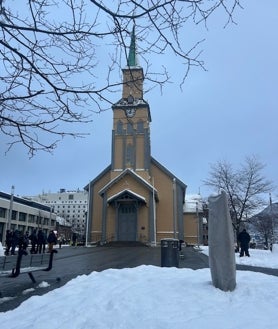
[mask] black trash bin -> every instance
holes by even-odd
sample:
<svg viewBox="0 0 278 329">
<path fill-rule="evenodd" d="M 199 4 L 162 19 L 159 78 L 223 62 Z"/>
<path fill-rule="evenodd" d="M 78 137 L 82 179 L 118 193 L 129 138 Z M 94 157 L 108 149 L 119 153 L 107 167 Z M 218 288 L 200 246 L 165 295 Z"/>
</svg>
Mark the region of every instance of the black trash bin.
<svg viewBox="0 0 278 329">
<path fill-rule="evenodd" d="M 177 239 L 171 239 L 167 238 L 169 239 L 162 239 L 161 242 L 161 267 L 178 267 L 179 265 L 179 240 Z"/>
</svg>

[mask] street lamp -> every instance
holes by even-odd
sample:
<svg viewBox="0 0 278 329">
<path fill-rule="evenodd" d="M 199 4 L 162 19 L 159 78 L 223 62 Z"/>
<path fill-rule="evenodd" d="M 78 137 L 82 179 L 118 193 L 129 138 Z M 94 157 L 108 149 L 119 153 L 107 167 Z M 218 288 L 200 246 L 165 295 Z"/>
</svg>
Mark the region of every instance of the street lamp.
<svg viewBox="0 0 278 329">
<path fill-rule="evenodd" d="M 197 225 L 197 247 L 199 248 L 200 241 L 199 240 L 200 230 L 200 226 L 199 211 L 199 207 L 198 209 L 199 205 L 197 200 L 196 202 L 196 209 Z"/>
<path fill-rule="evenodd" d="M 11 223 L 12 215 L 13 205 L 14 191 L 15 187 L 13 185 L 11 188 L 10 206 L 9 213 L 8 222 L 7 229 L 10 230 L 11 228 Z"/>
<path fill-rule="evenodd" d="M 174 235 L 174 239 L 178 238 L 177 237 L 177 208 L 176 210 L 177 204 L 177 193 L 176 178 L 173 178 L 173 221 Z"/>
</svg>

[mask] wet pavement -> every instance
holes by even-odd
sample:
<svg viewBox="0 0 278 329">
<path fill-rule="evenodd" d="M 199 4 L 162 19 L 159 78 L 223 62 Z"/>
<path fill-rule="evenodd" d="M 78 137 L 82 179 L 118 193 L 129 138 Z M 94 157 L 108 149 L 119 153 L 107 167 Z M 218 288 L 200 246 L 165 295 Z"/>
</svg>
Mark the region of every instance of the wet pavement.
<svg viewBox="0 0 278 329">
<path fill-rule="evenodd" d="M 119 269 L 136 267 L 142 265 L 148 265 L 161 266 L 161 252 L 160 247 L 135 246 L 131 247 L 127 246 L 106 246 L 102 247 L 62 247 L 54 257 L 54 264 L 53 269 L 49 272 L 45 272 L 41 271 L 33 273 L 37 283 L 33 283 L 27 274 L 22 274 L 16 278 L 0 278 L 0 312 L 4 312 L 12 310 L 20 305 L 25 300 L 34 295 L 42 295 L 48 292 L 64 285 L 69 281 L 79 275 L 89 274 L 93 271 L 102 271 L 110 268 Z M 188 247 L 183 249 L 183 253 L 184 257 L 179 260 L 179 268 L 189 268 L 194 270 L 209 267 L 208 262 L 208 257 L 192 248 Z M 278 269 L 267 269 L 256 267 L 244 266 L 237 266 L 237 270 L 248 270 L 278 276 Z M 44 288 L 38 288 L 38 285 L 43 281 L 47 282 L 51 286 Z M 8 301 L 2 302 L 4 297 L 15 297 Z M 32 288 L 36 288 L 26 294 L 22 292 Z"/>
</svg>

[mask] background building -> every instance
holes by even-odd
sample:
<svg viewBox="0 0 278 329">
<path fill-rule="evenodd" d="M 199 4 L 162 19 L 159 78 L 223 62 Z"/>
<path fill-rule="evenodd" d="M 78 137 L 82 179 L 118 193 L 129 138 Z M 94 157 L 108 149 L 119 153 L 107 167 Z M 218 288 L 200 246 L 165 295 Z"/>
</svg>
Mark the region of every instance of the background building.
<svg viewBox="0 0 278 329">
<path fill-rule="evenodd" d="M 14 230 L 18 229 L 24 233 L 28 231 L 30 233 L 35 229 L 42 229 L 47 236 L 50 230 L 55 230 L 56 226 L 56 215 L 51 211 L 51 207 L 42 204 L 37 202 L 9 194 L 8 193 L 0 192 L 0 240 L 4 246 L 5 242 L 6 230 L 9 229 Z M 11 215 L 9 214 L 11 209 Z"/>
<path fill-rule="evenodd" d="M 183 207 L 184 217 L 184 229 L 185 233 L 184 236 L 184 240 L 187 245 L 208 245 L 208 209 L 207 204 L 198 193 L 193 195 L 186 195 L 185 202 Z"/>
<path fill-rule="evenodd" d="M 59 221 L 59 225 L 64 226 L 71 226 L 71 231 L 78 234 L 79 238 L 83 239 L 85 237 L 86 227 L 87 206 L 88 202 L 88 195 L 86 191 L 77 190 L 75 191 L 67 191 L 61 188 L 59 192 L 55 193 L 43 193 L 37 196 L 32 196 L 28 198 L 49 206 L 55 214 L 60 217 Z"/>
</svg>

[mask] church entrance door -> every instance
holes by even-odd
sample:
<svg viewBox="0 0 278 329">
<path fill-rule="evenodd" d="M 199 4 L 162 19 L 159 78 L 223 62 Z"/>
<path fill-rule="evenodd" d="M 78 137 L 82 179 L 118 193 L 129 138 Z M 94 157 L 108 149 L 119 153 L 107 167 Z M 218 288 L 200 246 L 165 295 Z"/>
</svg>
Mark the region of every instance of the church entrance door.
<svg viewBox="0 0 278 329">
<path fill-rule="evenodd" d="M 136 241 L 137 229 L 137 210 L 134 204 L 130 203 L 131 204 L 124 204 L 120 205 L 119 209 L 118 226 L 118 241 Z"/>
</svg>

